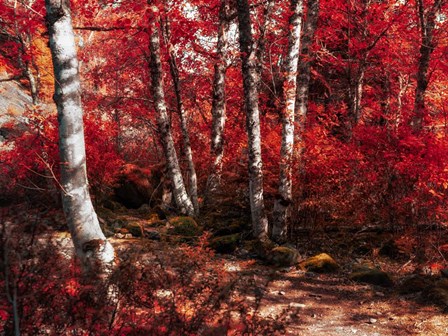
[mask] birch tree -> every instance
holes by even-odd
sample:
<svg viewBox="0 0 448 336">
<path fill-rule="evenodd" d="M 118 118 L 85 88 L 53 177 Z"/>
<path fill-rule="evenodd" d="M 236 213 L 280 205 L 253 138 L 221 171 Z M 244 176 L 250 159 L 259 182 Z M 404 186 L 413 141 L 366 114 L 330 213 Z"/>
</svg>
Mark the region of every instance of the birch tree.
<svg viewBox="0 0 448 336">
<path fill-rule="evenodd" d="M 220 188 L 224 150 L 224 142 L 223 135 L 226 119 L 226 98 L 225 85 L 226 73 L 229 63 L 226 53 L 228 46 L 228 33 L 230 24 L 228 19 L 229 11 L 229 7 L 228 0 L 222 0 L 219 12 L 219 20 L 217 50 L 217 60 L 214 66 L 214 76 L 212 92 L 212 107 L 211 111 L 212 117 L 211 146 L 211 150 L 212 166 L 210 175 L 207 181 L 206 196 L 206 203 L 209 203 L 211 198 L 215 196 Z"/>
<path fill-rule="evenodd" d="M 86 172 L 86 159 L 83 123 L 83 110 L 81 102 L 81 91 L 77 56 L 71 18 L 70 0 L 46 0 L 47 23 L 49 36 L 49 42 L 53 63 L 55 82 L 55 89 L 54 100 L 57 106 L 59 127 L 59 148 L 61 164 L 61 179 L 63 208 L 75 247 L 76 254 L 80 259 L 86 271 L 100 274 L 110 269 L 114 260 L 114 250 L 112 246 L 106 239 L 101 229 L 90 197 Z"/>
<path fill-rule="evenodd" d="M 303 4 L 303 0 L 291 0 L 291 15 L 289 21 L 289 25 L 290 29 L 288 39 L 288 49 L 285 68 L 286 77 L 284 83 L 284 95 L 285 105 L 283 113 L 282 128 L 282 143 L 281 148 L 279 188 L 277 197 L 274 206 L 272 233 L 272 239 L 278 242 L 284 242 L 287 237 L 287 230 L 290 217 L 290 205 L 292 202 L 292 182 L 291 173 L 293 156 L 294 140 L 294 127 L 295 109 L 297 85 L 297 74 L 300 46 L 300 39 L 302 22 Z"/>
<path fill-rule="evenodd" d="M 171 34 L 170 29 L 170 24 L 168 18 L 164 22 L 164 34 L 166 43 L 168 46 L 168 59 L 170 68 L 170 72 L 173 80 L 178 116 L 179 115 L 184 151 L 188 166 L 189 186 L 189 195 L 194 208 L 196 216 L 199 214 L 198 192 L 197 183 L 197 176 L 194 163 L 186 116 L 185 110 L 182 97 L 181 84 L 179 74 L 179 70 L 176 59 L 176 56 L 174 52 L 174 47 L 170 41 Z"/>
<path fill-rule="evenodd" d="M 160 14 L 156 5 L 150 6 L 151 16 L 149 22 L 149 29 L 150 39 L 149 43 L 150 55 L 151 89 L 153 97 L 155 109 L 157 113 L 157 120 L 159 133 L 167 164 L 167 170 L 172 183 L 174 200 L 178 210 L 180 213 L 192 216 L 195 214 L 193 203 L 187 193 L 180 169 L 172 135 L 170 122 L 168 117 L 163 85 L 163 76 L 160 47 L 160 34 L 158 22 L 160 19 Z"/>
<path fill-rule="evenodd" d="M 257 52 L 257 44 L 254 40 L 253 35 L 253 29 L 250 17 L 250 8 L 247 0 L 237 0 L 237 5 L 240 49 L 241 53 L 244 96 L 246 119 L 246 126 L 248 138 L 248 146 L 249 194 L 253 232 L 254 237 L 261 238 L 267 235 L 268 223 L 264 207 L 263 184 L 263 175 L 261 151 L 261 145 L 260 122 L 258 98 L 258 88 L 259 78 Z"/>
<path fill-rule="evenodd" d="M 303 32 L 301 39 L 301 49 L 297 83 L 296 112 L 297 124 L 298 128 L 296 131 L 296 139 L 301 146 L 303 132 L 308 110 L 308 102 L 311 66 L 310 55 L 310 49 L 313 42 L 318 20 L 319 10 L 319 0 L 309 0 L 307 3 L 307 15 L 304 23 Z M 301 157 L 299 157 L 299 162 L 301 161 Z"/>
</svg>

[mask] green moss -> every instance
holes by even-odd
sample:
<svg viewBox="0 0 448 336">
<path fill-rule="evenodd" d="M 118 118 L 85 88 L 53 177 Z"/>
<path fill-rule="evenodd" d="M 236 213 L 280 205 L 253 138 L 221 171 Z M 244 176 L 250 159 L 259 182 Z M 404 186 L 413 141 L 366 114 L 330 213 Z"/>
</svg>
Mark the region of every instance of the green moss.
<svg viewBox="0 0 448 336">
<path fill-rule="evenodd" d="M 192 237 L 201 235 L 202 230 L 193 218 L 185 216 L 178 217 L 174 217 L 169 220 L 169 223 L 173 226 L 169 231 L 170 234 L 184 236 L 188 237 Z"/>
<path fill-rule="evenodd" d="M 300 262 L 299 266 L 304 270 L 313 272 L 322 273 L 326 273 L 333 272 L 339 269 L 339 266 L 333 258 L 329 255 L 325 253 L 320 254 L 309 258 L 304 261 Z"/>
<path fill-rule="evenodd" d="M 298 254 L 296 250 L 295 249 L 284 246 L 280 246 L 272 249 L 269 255 L 269 262 L 276 266 L 283 267 L 287 267 L 292 266 L 297 263 Z"/>
<path fill-rule="evenodd" d="M 210 241 L 210 247 L 214 250 L 219 253 L 230 253 L 234 252 L 237 247 L 238 243 L 240 239 L 240 234 L 230 234 L 232 235 L 228 235 L 214 238 Z"/>
</svg>

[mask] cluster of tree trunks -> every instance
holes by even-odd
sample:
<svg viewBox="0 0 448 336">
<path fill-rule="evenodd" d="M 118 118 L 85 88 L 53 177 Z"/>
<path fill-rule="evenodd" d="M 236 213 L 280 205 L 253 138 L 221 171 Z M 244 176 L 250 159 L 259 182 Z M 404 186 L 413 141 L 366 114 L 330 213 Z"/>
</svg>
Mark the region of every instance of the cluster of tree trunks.
<svg viewBox="0 0 448 336">
<path fill-rule="evenodd" d="M 248 150 L 249 194 L 253 236 L 257 238 L 265 238 L 270 232 L 270 237 L 278 243 L 286 242 L 291 213 L 292 195 L 292 171 L 293 157 L 298 158 L 300 168 L 304 149 L 303 136 L 307 113 L 308 97 L 311 75 L 311 50 L 319 14 L 319 0 L 308 0 L 304 11 L 304 0 L 290 0 L 287 55 L 283 65 L 284 73 L 282 119 L 282 139 L 278 194 L 274 204 L 272 229 L 268 233 L 268 221 L 265 210 L 263 190 L 263 164 L 261 153 L 259 94 L 260 75 L 263 58 L 265 35 L 275 1 L 269 1 L 265 4 L 264 21 L 259 28 L 259 39 L 256 39 L 251 14 L 252 9 L 248 0 L 221 0 L 219 13 L 218 40 L 212 92 L 211 158 L 212 163 L 205 194 L 207 203 L 213 202 L 220 189 L 224 149 L 224 130 L 226 118 L 226 71 L 229 65 L 228 48 L 228 38 L 231 21 L 236 17 L 238 26 Z M 90 198 L 86 173 L 86 161 L 82 115 L 81 92 L 74 35 L 71 21 L 69 0 L 46 0 L 47 22 L 55 79 L 55 92 L 54 99 L 58 109 L 61 167 L 61 184 L 63 205 L 77 253 L 87 268 L 92 268 L 99 263 L 104 270 L 113 262 L 113 249 L 102 232 Z M 161 14 L 157 3 L 150 3 L 148 8 L 151 14 L 148 21 L 150 86 L 154 107 L 157 114 L 158 133 L 163 150 L 175 204 L 179 213 L 193 216 L 199 213 L 197 178 L 187 123 L 187 116 L 182 97 L 182 85 L 174 48 L 170 42 L 171 34 L 169 20 L 165 13 Z M 428 83 L 428 71 L 431 55 L 435 47 L 434 31 L 438 14 L 445 0 L 435 0 L 431 8 L 426 8 L 422 0 L 417 0 L 417 14 L 421 32 L 421 42 L 412 125 L 415 131 L 421 131 L 424 123 L 424 98 Z M 164 92 L 161 44 L 161 37 L 167 47 L 169 68 L 173 84 L 188 173 L 188 187 L 184 180 L 176 151 Z M 354 79 L 350 79 L 348 98 L 348 114 L 352 128 L 360 119 L 365 68 L 369 52 L 387 31 L 388 26 L 364 49 L 364 58 L 360 60 Z M 34 104 L 38 101 L 37 83 L 28 63 L 21 57 L 19 61 L 29 81 Z M 21 44 L 24 49 L 26 41 L 21 38 Z"/>
</svg>

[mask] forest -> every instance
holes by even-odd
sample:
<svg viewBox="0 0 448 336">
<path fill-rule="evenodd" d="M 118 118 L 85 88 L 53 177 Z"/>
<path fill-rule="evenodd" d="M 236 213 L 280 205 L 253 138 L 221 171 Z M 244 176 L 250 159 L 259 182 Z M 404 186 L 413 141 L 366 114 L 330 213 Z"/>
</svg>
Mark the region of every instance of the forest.
<svg viewBox="0 0 448 336">
<path fill-rule="evenodd" d="M 430 335 L 448 335 L 448 0 L 439 0 L 27 0 L 0 0 L 0 335 Z"/>
</svg>

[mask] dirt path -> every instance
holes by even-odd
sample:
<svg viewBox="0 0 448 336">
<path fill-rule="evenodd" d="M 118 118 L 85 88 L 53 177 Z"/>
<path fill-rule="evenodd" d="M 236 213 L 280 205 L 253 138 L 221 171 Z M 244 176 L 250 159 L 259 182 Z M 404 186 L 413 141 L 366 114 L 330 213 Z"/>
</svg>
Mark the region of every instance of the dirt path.
<svg viewBox="0 0 448 336">
<path fill-rule="evenodd" d="M 410 297 L 401 297 L 392 290 L 368 285 L 357 284 L 345 279 L 343 274 L 332 275 L 308 273 L 295 269 L 284 271 L 276 271 L 260 265 L 255 265 L 245 284 L 253 284 L 252 293 L 259 293 L 260 301 L 256 313 L 263 319 L 274 320 L 285 327 L 284 331 L 278 334 L 309 336 L 320 335 L 344 336 L 351 335 L 364 335 L 368 336 L 381 335 L 414 335 L 437 336 L 448 335 L 448 318 L 437 307 L 424 305 L 417 303 Z M 251 290 L 247 287 L 247 299 L 253 302 L 257 301 L 254 295 L 250 295 Z"/>
</svg>

